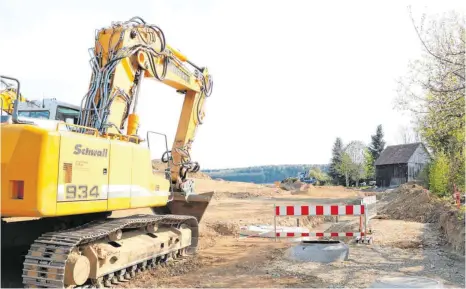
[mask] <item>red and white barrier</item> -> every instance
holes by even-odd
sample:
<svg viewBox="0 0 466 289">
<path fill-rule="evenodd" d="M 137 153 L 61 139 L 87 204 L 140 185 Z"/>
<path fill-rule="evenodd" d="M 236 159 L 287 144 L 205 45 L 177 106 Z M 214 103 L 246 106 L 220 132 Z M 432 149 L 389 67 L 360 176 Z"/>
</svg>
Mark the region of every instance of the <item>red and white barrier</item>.
<svg viewBox="0 0 466 289">
<path fill-rule="evenodd" d="M 368 220 L 367 215 L 367 205 L 363 203 L 360 205 L 292 205 L 274 206 L 274 227 L 275 239 L 285 237 L 283 238 L 292 237 L 296 238 L 301 237 L 362 237 L 367 236 L 367 225 Z M 277 229 L 276 219 L 283 216 L 360 216 L 362 222 L 362 217 L 364 217 L 364 229 L 361 222 L 359 232 L 304 232 L 300 233 L 296 232 L 278 232 Z"/>
<path fill-rule="evenodd" d="M 294 205 L 292 206 L 275 206 L 275 212 L 276 216 L 345 216 L 349 215 L 354 216 L 359 216 L 364 215 L 365 211 L 365 205 Z"/>
</svg>

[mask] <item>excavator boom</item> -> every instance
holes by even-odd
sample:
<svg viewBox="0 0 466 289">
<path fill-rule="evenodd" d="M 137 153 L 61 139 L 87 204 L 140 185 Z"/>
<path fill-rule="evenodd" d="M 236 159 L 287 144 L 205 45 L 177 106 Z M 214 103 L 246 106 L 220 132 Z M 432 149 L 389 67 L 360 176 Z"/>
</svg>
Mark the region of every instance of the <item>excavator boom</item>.
<svg viewBox="0 0 466 289">
<path fill-rule="evenodd" d="M 97 128 L 101 134 L 109 134 L 116 133 L 131 136 L 137 136 L 139 125 L 139 117 L 137 113 L 139 91 L 143 78 L 155 79 L 172 87 L 184 95 L 184 101 L 174 142 L 171 152 L 171 180 L 176 189 L 186 188 L 188 192 L 192 184 L 186 182 L 186 172 L 196 172 L 199 168 L 199 164 L 191 162 L 190 155 L 191 144 L 194 140 L 197 126 L 202 123 L 204 116 L 203 108 L 205 99 L 211 95 L 213 83 L 211 76 L 206 68 L 201 69 L 180 52 L 167 44 L 163 31 L 155 25 L 148 24 L 138 16 L 127 21 L 114 23 L 109 27 L 99 30 L 97 34 L 91 60 L 93 71 L 89 90 L 83 99 L 81 120 L 79 124 L 83 126 Z"/>
</svg>

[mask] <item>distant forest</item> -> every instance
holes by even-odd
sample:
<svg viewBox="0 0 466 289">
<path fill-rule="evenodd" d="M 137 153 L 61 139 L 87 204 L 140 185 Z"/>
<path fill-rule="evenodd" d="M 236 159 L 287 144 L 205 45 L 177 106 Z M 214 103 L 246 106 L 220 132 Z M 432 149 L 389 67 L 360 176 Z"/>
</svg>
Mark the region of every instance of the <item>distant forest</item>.
<svg viewBox="0 0 466 289">
<path fill-rule="evenodd" d="M 318 167 L 323 172 L 328 173 L 329 169 L 329 165 L 304 165 L 280 165 L 258 166 L 242 168 L 202 170 L 205 173 L 214 179 L 218 178 L 229 181 L 249 182 L 259 184 L 271 183 L 282 180 L 289 177 L 297 177 L 299 173 L 308 170 L 312 167 Z"/>
</svg>

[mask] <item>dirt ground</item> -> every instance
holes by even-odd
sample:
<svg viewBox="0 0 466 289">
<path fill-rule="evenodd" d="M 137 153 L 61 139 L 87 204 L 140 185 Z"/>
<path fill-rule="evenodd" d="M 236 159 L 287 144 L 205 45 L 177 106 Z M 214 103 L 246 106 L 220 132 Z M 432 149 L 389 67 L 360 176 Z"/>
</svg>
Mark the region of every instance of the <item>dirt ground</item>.
<svg viewBox="0 0 466 289">
<path fill-rule="evenodd" d="M 273 205 L 306 202 L 329 204 L 350 202 L 362 197 L 364 193 L 339 187 L 312 187 L 310 191 L 293 193 L 268 186 L 222 181 L 204 180 L 196 180 L 197 191 L 210 191 L 214 189 L 216 193 L 201 223 L 201 234 L 200 249 L 197 256 L 166 267 L 142 273 L 128 283 L 121 284 L 120 287 L 194 287 L 198 288 L 241 287 L 284 287 L 333 288 L 356 287 L 368 287 L 378 278 L 388 276 L 417 276 L 430 278 L 440 281 L 447 288 L 465 288 L 465 257 L 450 251 L 445 245 L 439 231 L 433 224 L 387 219 L 374 219 L 370 221 L 374 240 L 372 245 L 354 243 L 349 240 L 350 252 L 348 261 L 323 264 L 310 262 L 306 263 L 289 260 L 284 257 L 284 251 L 295 243 L 289 240 L 280 240 L 275 243 L 273 239 L 247 238 L 238 236 L 239 226 L 253 224 L 273 224 Z M 322 223 L 322 219 L 307 220 L 304 224 L 314 226 L 313 231 L 344 229 L 357 229 L 359 222 L 349 218 L 343 218 L 337 223 Z M 280 219 L 279 225 L 295 225 L 296 219 L 284 217 Z"/>
<path fill-rule="evenodd" d="M 165 287 L 178 288 L 223 288 L 232 287 L 289 288 L 342 288 L 347 287 L 368 288 L 376 279 L 387 276 L 420 276 L 440 280 L 445 288 L 465 288 L 465 262 L 464 255 L 454 253 L 445 243 L 444 238 L 435 223 L 424 223 L 416 219 L 404 220 L 397 210 L 396 217 L 385 214 L 370 221 L 374 240 L 372 245 L 355 243 L 351 240 L 341 239 L 349 244 L 349 260 L 327 264 L 293 261 L 284 257 L 285 250 L 297 243 L 286 238 L 276 242 L 272 239 L 262 238 L 247 238 L 239 236 L 239 226 L 273 224 L 273 204 L 295 204 L 299 203 L 334 204 L 357 203 L 367 192 L 352 190 L 341 187 L 312 187 L 308 190 L 295 192 L 278 189 L 271 185 L 259 185 L 244 183 L 212 180 L 205 178 L 196 180 L 196 190 L 200 192 L 215 191 L 214 196 L 200 224 L 200 246 L 197 255 L 160 268 L 140 273 L 131 281 L 119 284 L 115 287 L 132 288 L 136 287 L 143 288 Z M 309 227 L 314 231 L 357 231 L 359 223 L 357 218 L 340 218 L 339 222 L 319 217 L 302 217 L 300 225 Z M 395 196 L 380 198 L 378 194 L 377 199 L 382 199 L 377 209 L 386 213 L 390 205 L 401 201 Z M 117 217 L 137 213 L 152 213 L 150 209 L 113 212 L 113 216 Z M 290 217 L 280 217 L 277 224 L 294 226 L 297 219 Z"/>
</svg>

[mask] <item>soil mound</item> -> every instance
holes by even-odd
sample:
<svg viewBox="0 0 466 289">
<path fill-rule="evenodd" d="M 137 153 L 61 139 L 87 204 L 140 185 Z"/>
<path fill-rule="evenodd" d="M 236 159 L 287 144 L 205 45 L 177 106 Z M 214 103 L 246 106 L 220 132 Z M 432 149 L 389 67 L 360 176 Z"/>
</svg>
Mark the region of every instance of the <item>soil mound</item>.
<svg viewBox="0 0 466 289">
<path fill-rule="evenodd" d="M 449 212 L 451 206 L 432 194 L 427 190 L 420 186 L 416 185 L 403 185 L 391 192 L 384 195 L 381 200 L 383 202 L 388 201 L 387 205 L 383 206 L 378 213 L 382 215 L 386 215 L 391 219 L 406 220 L 424 223 L 437 223 L 440 219 L 441 214 L 448 210 Z"/>
<path fill-rule="evenodd" d="M 427 190 L 420 186 L 415 184 L 405 184 L 390 192 L 383 195 L 380 201 L 386 204 L 380 208 L 378 213 L 391 219 L 405 220 L 423 223 L 433 223 L 438 226 L 446 242 L 456 251 L 464 255 L 465 251 L 465 214 L 464 210 L 457 210 L 449 201 L 443 200 L 434 195 Z"/>
</svg>

